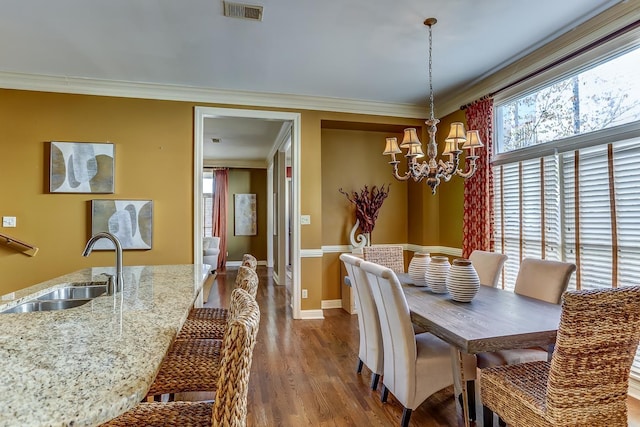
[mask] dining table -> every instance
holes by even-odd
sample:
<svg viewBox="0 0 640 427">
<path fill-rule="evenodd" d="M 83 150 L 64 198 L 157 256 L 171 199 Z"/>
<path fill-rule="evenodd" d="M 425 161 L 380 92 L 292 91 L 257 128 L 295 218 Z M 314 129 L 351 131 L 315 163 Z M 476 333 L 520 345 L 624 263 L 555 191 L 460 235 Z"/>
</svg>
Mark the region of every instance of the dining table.
<svg viewBox="0 0 640 427">
<path fill-rule="evenodd" d="M 550 348 L 555 342 L 562 306 L 520 295 L 510 291 L 481 285 L 478 292 L 470 302 L 457 302 L 447 293 L 434 293 L 427 287 L 414 285 L 409 275 L 405 273 L 396 273 L 402 285 L 413 323 L 433 334 L 453 346 L 457 354 L 457 365 L 455 375 L 459 377 L 463 400 L 462 409 L 465 426 L 469 427 L 469 419 L 466 386 L 462 365 L 463 355 L 484 352 L 540 346 Z"/>
</svg>

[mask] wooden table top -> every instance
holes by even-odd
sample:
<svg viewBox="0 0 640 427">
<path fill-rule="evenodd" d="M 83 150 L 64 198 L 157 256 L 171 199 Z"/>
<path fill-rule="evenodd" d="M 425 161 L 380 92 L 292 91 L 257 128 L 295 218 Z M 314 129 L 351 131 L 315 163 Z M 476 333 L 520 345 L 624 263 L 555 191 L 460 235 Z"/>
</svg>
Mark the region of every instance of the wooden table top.
<svg viewBox="0 0 640 427">
<path fill-rule="evenodd" d="M 407 274 L 397 274 L 403 286 L 413 322 L 466 353 L 474 353 L 537 346 L 546 346 L 555 342 L 561 311 L 561 306 L 516 294 L 512 292 L 480 285 L 480 290 L 470 303 L 454 302 L 449 294 L 435 294 L 427 288 L 414 286 Z"/>
</svg>

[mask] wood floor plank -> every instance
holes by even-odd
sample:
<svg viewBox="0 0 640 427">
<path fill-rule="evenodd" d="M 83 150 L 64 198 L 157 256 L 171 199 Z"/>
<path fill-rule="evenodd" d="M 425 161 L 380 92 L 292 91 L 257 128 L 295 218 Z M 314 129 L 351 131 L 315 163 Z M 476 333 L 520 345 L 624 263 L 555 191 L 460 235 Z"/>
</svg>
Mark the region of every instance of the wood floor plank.
<svg viewBox="0 0 640 427">
<path fill-rule="evenodd" d="M 403 407 L 390 395 L 387 403 L 380 402 L 380 385 L 377 391 L 369 390 L 371 373 L 365 366 L 360 374 L 356 373 L 357 357 L 359 341 L 357 317 L 341 309 L 324 310 L 325 320 L 292 320 L 292 313 L 286 297 L 286 288 L 275 284 L 267 267 L 258 266 L 260 282 L 257 298 L 261 311 L 261 322 L 254 354 L 248 396 L 248 412 L 247 425 L 253 427 L 299 427 L 304 426 L 341 427 L 345 426 L 384 427 L 399 426 Z M 438 427 L 463 425 L 459 410 L 454 402 L 452 387 L 434 394 L 412 414 L 410 427 Z M 206 306 L 227 308 L 237 269 L 220 270 L 212 286 Z M 629 427 L 640 427 L 640 401 L 629 398 Z M 211 399 L 213 395 L 205 393 L 189 393 L 175 397 L 186 400 Z"/>
</svg>

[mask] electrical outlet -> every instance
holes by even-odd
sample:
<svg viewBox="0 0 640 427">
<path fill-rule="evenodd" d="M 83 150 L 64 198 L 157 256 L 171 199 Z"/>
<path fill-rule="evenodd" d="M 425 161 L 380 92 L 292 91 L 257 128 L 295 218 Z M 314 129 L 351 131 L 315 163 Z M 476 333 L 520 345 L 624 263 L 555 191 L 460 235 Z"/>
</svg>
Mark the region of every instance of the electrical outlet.
<svg viewBox="0 0 640 427">
<path fill-rule="evenodd" d="M 308 293 L 307 289 L 302 289 L 302 298 L 304 299 L 308 298 Z"/>
<path fill-rule="evenodd" d="M 2 219 L 3 219 L 2 224 L 3 227 L 8 227 L 6 228 L 12 227 L 16 227 L 16 217 L 10 216 L 3 216 Z"/>
</svg>

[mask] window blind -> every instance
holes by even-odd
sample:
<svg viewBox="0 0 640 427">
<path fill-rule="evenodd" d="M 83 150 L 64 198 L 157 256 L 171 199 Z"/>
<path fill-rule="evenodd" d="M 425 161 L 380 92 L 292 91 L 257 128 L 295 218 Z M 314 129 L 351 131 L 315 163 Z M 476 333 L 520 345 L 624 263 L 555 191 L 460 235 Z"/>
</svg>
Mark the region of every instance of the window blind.
<svg viewBox="0 0 640 427">
<path fill-rule="evenodd" d="M 513 289 L 521 259 L 526 256 L 574 262 L 578 268 L 569 285 L 570 289 L 596 289 L 640 284 L 640 192 L 637 187 L 640 182 L 640 137 L 554 155 L 500 165 L 495 168 L 495 226 L 496 250 L 509 255 L 503 274 L 503 288 Z M 640 351 L 637 351 L 631 375 L 640 380 Z"/>
</svg>

